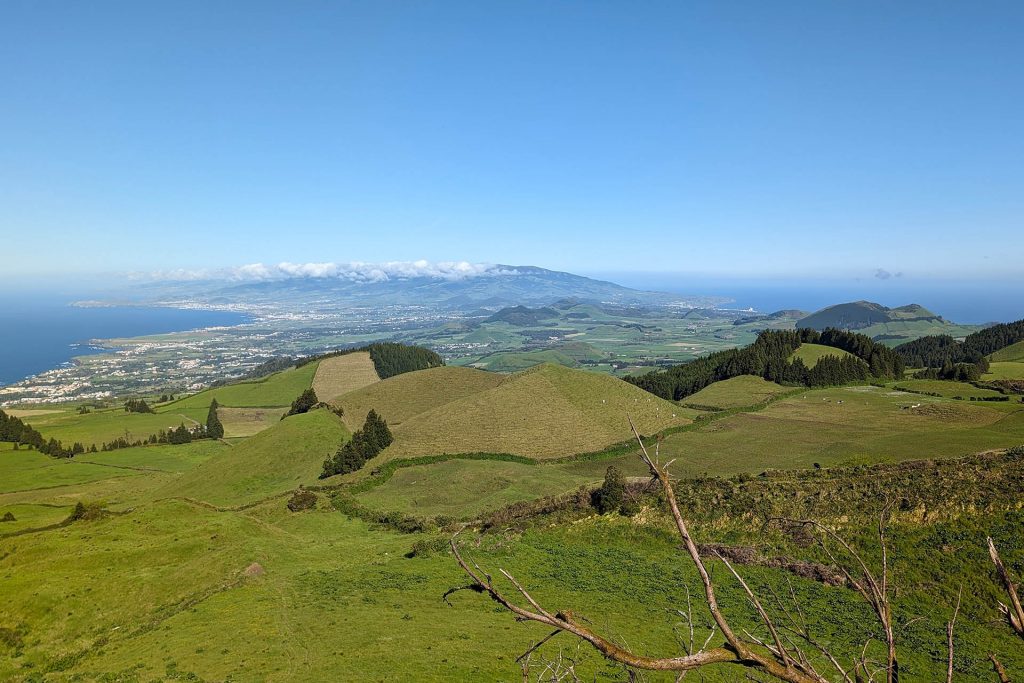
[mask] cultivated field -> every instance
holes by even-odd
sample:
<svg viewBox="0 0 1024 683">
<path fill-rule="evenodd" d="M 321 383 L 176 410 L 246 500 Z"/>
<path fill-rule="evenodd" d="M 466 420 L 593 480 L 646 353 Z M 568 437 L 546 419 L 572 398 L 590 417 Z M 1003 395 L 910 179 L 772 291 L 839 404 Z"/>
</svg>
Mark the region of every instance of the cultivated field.
<svg viewBox="0 0 1024 683">
<path fill-rule="evenodd" d="M 178 406 L 161 410 L 156 413 L 130 413 L 119 407 L 98 410 L 82 415 L 71 412 L 64 412 L 47 415 L 26 417 L 25 421 L 33 426 L 46 438 L 54 438 L 68 445 L 79 442 L 87 448 L 93 444 L 99 448 L 104 443 L 123 437 L 132 442 L 143 440 L 161 431 L 175 428 L 182 424 L 189 426 L 206 420 L 207 408 L 190 408 L 186 406 Z"/>
<path fill-rule="evenodd" d="M 313 381 L 312 386 L 318 398 L 322 401 L 329 401 L 344 394 L 357 390 L 380 381 L 369 353 L 365 352 L 356 352 L 338 356 L 327 358 L 319 362 Z"/>
<path fill-rule="evenodd" d="M 286 411 L 284 408 L 240 408 L 218 407 L 218 416 L 225 428 L 224 438 L 238 438 L 251 436 L 275 425 Z"/>
</svg>

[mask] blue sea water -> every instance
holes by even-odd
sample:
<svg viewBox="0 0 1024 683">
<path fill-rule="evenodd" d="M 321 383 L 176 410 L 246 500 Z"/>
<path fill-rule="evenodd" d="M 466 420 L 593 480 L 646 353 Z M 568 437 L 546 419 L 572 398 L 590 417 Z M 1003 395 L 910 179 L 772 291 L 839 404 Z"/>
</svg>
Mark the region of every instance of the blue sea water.
<svg viewBox="0 0 1024 683">
<path fill-rule="evenodd" d="M 891 307 L 917 303 L 952 322 L 967 324 L 1016 321 L 1024 318 L 1024 278 L 1011 278 L 999 280 L 919 280 L 892 277 L 887 279 L 867 278 L 857 280 L 767 279 L 761 280 L 714 278 L 697 278 L 692 276 L 649 273 L 607 273 L 604 278 L 629 287 L 687 295 L 714 295 L 728 297 L 734 301 L 726 307 L 743 309 L 750 308 L 766 313 L 784 309 L 797 309 L 812 312 L 831 305 L 865 299 Z"/>
<path fill-rule="evenodd" d="M 68 362 L 75 356 L 98 352 L 87 344 L 92 339 L 118 338 L 183 331 L 205 327 L 236 325 L 247 321 L 248 317 L 236 313 L 133 306 L 105 307 L 74 307 L 64 298 L 16 296 L 0 298 L 0 385 L 8 384 Z"/>
</svg>

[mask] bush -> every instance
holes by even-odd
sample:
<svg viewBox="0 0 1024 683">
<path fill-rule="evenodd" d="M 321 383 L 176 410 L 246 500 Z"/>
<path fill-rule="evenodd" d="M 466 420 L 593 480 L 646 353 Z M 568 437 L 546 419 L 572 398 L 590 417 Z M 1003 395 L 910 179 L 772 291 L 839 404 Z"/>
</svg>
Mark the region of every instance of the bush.
<svg viewBox="0 0 1024 683">
<path fill-rule="evenodd" d="M 317 502 L 317 496 L 313 493 L 303 489 L 299 489 L 292 495 L 287 504 L 288 509 L 294 512 L 311 509 L 315 509 Z"/>
<path fill-rule="evenodd" d="M 319 400 L 314 390 L 311 388 L 305 390 L 302 394 L 293 401 L 289 410 L 283 418 L 293 415 L 306 413 L 318 404 Z"/>
<path fill-rule="evenodd" d="M 16 519 L 12 512 L 9 511 L 4 514 L 2 518 L 0 518 L 0 522 L 11 522 L 16 521 Z"/>
<path fill-rule="evenodd" d="M 440 553 L 446 553 L 449 548 L 449 541 L 445 538 L 435 538 L 433 539 L 421 539 L 414 542 L 411 551 L 405 555 L 407 558 L 422 557 L 426 557 Z"/>
<path fill-rule="evenodd" d="M 622 474 L 615 466 L 609 466 L 606 471 L 605 480 L 601 487 L 595 490 L 592 495 L 592 505 L 601 515 L 621 508 L 624 500 L 625 484 Z"/>
</svg>

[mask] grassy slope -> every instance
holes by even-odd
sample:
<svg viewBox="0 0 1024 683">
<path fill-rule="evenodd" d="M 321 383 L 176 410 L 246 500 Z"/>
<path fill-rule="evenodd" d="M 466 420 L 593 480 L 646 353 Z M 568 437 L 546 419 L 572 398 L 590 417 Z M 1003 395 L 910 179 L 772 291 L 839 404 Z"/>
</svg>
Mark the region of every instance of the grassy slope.
<svg viewBox="0 0 1024 683">
<path fill-rule="evenodd" d="M 380 381 L 374 365 L 368 352 L 358 352 L 329 358 L 320 361 L 314 377 L 312 387 L 321 401 L 327 401 Z"/>
<path fill-rule="evenodd" d="M 906 459 L 947 457 L 1024 443 L 1024 411 L 1019 404 L 977 404 L 871 387 L 848 387 L 809 391 L 773 404 L 761 412 L 733 415 L 700 428 L 668 436 L 661 449 L 666 458 L 679 458 L 674 468 L 681 476 L 695 476 L 702 473 L 729 474 L 773 468 L 805 467 L 815 462 L 825 465 L 849 461 L 890 461 Z M 920 403 L 918 409 L 903 408 Z"/>
<path fill-rule="evenodd" d="M 270 407 L 289 406 L 303 391 L 311 386 L 319 363 L 313 362 L 298 368 L 289 369 L 269 376 L 258 381 L 237 383 L 205 390 L 199 393 L 161 406 L 158 410 L 162 412 L 178 412 L 187 408 L 206 411 L 214 397 L 220 405 L 232 407 Z"/>
<path fill-rule="evenodd" d="M 218 416 L 225 430 L 224 435 L 226 439 L 252 436 L 277 424 L 286 411 L 284 407 L 272 408 L 239 408 L 219 407 Z"/>
<path fill-rule="evenodd" d="M 503 376 L 469 368 L 453 367 L 439 367 L 399 375 L 337 398 L 333 403 L 344 408 L 344 421 L 352 431 L 361 427 L 369 410 L 374 408 L 394 427 L 415 416 L 448 403 L 496 386 L 502 382 Z"/>
<path fill-rule="evenodd" d="M 1024 379 L 1024 362 L 992 362 L 990 365 L 990 371 L 982 377 L 986 380 L 1001 379 Z"/>
<path fill-rule="evenodd" d="M 372 662 L 373 680 L 512 680 L 520 674 L 514 658 L 550 631 L 537 624 L 520 624 L 472 591 L 457 593 L 448 607 L 438 596 L 466 581 L 445 553 L 409 559 L 403 557 L 417 537 L 378 531 L 329 511 L 291 514 L 279 502 L 242 513 L 221 513 L 179 501 L 145 504 L 130 514 L 1 542 L 0 623 L 19 625 L 25 632 L 21 657 L 0 649 L 0 679 L 13 680 L 50 671 L 55 679 L 108 680 L 366 680 L 367 662 Z M 683 607 L 698 585 L 694 569 L 680 558 L 677 539 L 622 517 L 591 518 L 567 527 L 536 529 L 514 538 L 494 537 L 464 551 L 507 586 L 495 569 L 502 566 L 519 579 L 543 605 L 575 611 L 601 632 L 612 634 L 644 653 L 668 655 L 680 652 L 668 607 Z M 815 637 L 837 647 L 844 661 L 854 652 L 868 618 L 854 593 L 754 566 L 739 568 L 753 589 L 764 595 L 768 584 L 781 594 L 799 596 L 803 612 L 820 624 Z M 915 621 L 905 632 L 902 664 L 907 680 L 940 680 L 944 624 L 955 577 L 930 591 L 939 599 L 926 604 L 903 572 L 895 608 L 901 622 Z M 992 680 L 983 658 L 988 650 L 999 652 L 1012 674 L 1018 672 L 1024 660 L 1007 628 L 993 625 L 996 612 L 969 592 L 960 634 L 957 681 L 971 682 Z M 893 534 L 902 571 L 927 569 L 939 542 L 931 535 Z M 720 606 L 739 630 L 754 626 L 747 602 L 734 581 L 718 580 Z M 582 680 L 620 680 L 622 672 L 607 665 L 589 648 L 579 650 Z M 744 670 L 720 666 L 701 670 L 701 679 L 714 683 L 739 680 Z M 245 578 L 241 572 L 253 561 L 262 565 L 264 575 Z M 561 645 L 575 654 L 574 640 L 547 649 L 553 656 Z M 702 643 L 708 632 L 700 621 L 695 638 Z M 715 577 L 724 576 L 725 569 L 709 559 Z M 651 682 L 672 681 L 669 675 L 649 674 Z M 851 623 L 828 615 L 857 615 Z M 697 527 L 698 539 L 709 539 L 708 530 Z M 972 541 L 971 554 L 983 550 Z M 30 564 L 32 571 L 11 571 Z"/>
<path fill-rule="evenodd" d="M 790 357 L 790 361 L 800 357 L 808 368 L 814 367 L 824 357 L 829 355 L 841 358 L 854 355 L 844 350 L 817 344 L 802 344 Z"/>
<path fill-rule="evenodd" d="M 551 365 L 543 365 L 508 377 L 495 387 L 447 404 L 404 421 L 394 429 L 395 443 L 381 455 L 385 458 L 418 455 L 479 452 L 510 453 L 535 457 L 554 457 L 593 451 L 629 438 L 629 430 L 626 415 L 630 415 L 642 433 L 650 434 L 670 426 L 686 424 L 692 412 L 651 395 L 620 380 L 608 376 Z"/>
<path fill-rule="evenodd" d="M 145 440 L 149 436 L 183 424 L 190 425 L 197 421 L 205 421 L 207 410 L 178 406 L 156 413 L 129 413 L 120 408 L 94 411 L 84 415 L 73 413 L 64 413 L 25 419 L 46 438 L 55 438 L 67 445 L 80 441 L 87 447 L 94 444 L 98 447 L 119 437 L 127 437 L 130 441 Z"/>
<path fill-rule="evenodd" d="M 163 496 L 192 498 L 219 506 L 237 506 L 252 503 L 266 497 L 286 492 L 302 484 L 312 484 L 316 482 L 326 456 L 335 452 L 349 433 L 340 420 L 327 410 L 317 410 L 280 421 L 278 425 L 223 451 L 220 455 L 191 470 L 160 492 Z"/>
<path fill-rule="evenodd" d="M 693 395 L 686 397 L 683 403 L 696 406 L 711 406 L 724 409 L 754 405 L 791 389 L 752 375 L 743 375 L 714 383 Z"/>
<path fill-rule="evenodd" d="M 1024 362 L 1024 341 L 1022 341 L 1004 348 L 990 355 L 989 360 L 997 362 Z"/>
<path fill-rule="evenodd" d="M 360 502 L 372 508 L 425 516 L 447 515 L 458 518 L 471 516 L 496 509 L 511 503 L 535 499 L 540 496 L 561 494 L 584 484 L 599 481 L 598 477 L 582 475 L 565 467 L 521 464 L 513 462 L 495 461 L 453 460 L 432 465 L 401 468 L 385 483 L 358 496 Z"/>
<path fill-rule="evenodd" d="M 915 379 L 902 381 L 896 385 L 900 388 L 906 388 L 913 391 L 939 394 L 945 397 L 952 398 L 958 396 L 967 399 L 971 397 L 997 397 L 1002 396 L 999 392 L 987 389 L 980 389 L 969 383 L 944 380 L 919 380 Z"/>
</svg>

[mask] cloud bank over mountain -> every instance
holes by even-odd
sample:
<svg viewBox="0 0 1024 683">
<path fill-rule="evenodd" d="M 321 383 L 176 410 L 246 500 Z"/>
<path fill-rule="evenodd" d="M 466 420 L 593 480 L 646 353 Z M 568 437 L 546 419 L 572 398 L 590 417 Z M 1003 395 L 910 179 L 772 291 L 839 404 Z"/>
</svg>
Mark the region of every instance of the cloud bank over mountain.
<svg viewBox="0 0 1024 683">
<path fill-rule="evenodd" d="M 478 277 L 519 275 L 517 269 L 505 266 L 457 261 L 430 262 L 426 260 L 411 261 L 395 261 L 379 263 L 354 262 L 344 263 L 325 262 L 317 263 L 298 263 L 284 262 L 269 265 L 257 263 L 219 269 L 159 271 L 145 274 L 136 274 L 135 278 L 161 281 L 188 281 L 221 280 L 240 282 L 256 282 L 322 278 L 372 283 L 400 279 L 427 278 L 439 280 L 454 281 Z"/>
</svg>

